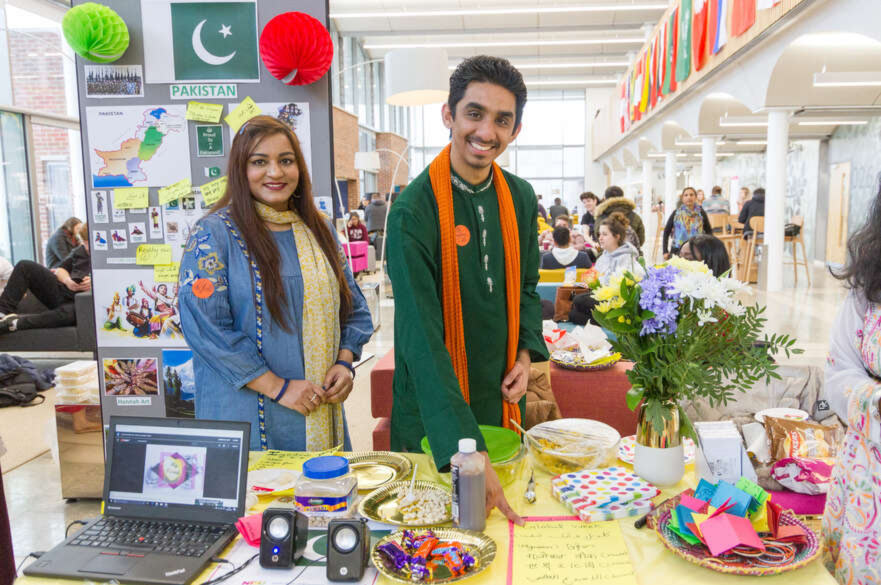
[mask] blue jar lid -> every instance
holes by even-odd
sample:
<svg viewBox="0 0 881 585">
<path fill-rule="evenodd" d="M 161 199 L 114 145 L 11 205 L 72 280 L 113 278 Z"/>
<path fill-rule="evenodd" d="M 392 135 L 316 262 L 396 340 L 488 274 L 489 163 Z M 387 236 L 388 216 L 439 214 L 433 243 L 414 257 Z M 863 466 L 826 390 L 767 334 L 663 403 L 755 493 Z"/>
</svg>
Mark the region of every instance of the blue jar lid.
<svg viewBox="0 0 881 585">
<path fill-rule="evenodd" d="M 349 462 L 345 457 L 339 456 L 320 456 L 307 460 L 303 465 L 303 474 L 310 479 L 332 479 L 343 475 L 349 472 Z"/>
</svg>

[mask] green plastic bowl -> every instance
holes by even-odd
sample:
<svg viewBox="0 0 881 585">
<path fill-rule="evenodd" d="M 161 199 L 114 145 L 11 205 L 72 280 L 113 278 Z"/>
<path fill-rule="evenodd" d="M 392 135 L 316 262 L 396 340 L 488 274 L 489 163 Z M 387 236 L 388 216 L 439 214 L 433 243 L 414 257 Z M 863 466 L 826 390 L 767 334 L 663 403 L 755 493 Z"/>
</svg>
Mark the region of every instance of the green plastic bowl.
<svg viewBox="0 0 881 585">
<path fill-rule="evenodd" d="M 492 465 L 498 475 L 502 487 L 506 487 L 521 475 L 527 451 L 516 432 L 504 428 L 485 425 L 478 425 L 484 438 Z M 450 473 L 441 473 L 437 470 L 427 437 L 422 437 L 421 446 L 424 453 L 429 455 L 431 470 L 435 480 L 448 487 L 451 482 Z"/>
</svg>

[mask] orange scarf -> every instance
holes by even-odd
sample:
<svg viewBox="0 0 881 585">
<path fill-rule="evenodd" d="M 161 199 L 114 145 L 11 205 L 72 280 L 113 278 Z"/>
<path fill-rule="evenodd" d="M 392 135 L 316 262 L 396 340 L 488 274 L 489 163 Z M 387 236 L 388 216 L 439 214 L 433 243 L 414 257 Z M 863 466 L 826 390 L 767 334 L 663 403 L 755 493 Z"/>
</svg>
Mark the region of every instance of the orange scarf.
<svg viewBox="0 0 881 585">
<path fill-rule="evenodd" d="M 430 181 L 438 205 L 441 247 L 444 331 L 445 343 L 465 401 L 470 403 L 468 369 L 462 309 L 451 178 L 450 147 L 449 143 L 433 161 L 429 168 Z M 508 332 L 506 352 L 506 372 L 512 368 L 516 357 L 519 338 L 521 281 L 519 232 L 510 190 L 499 166 L 493 162 L 492 169 L 494 186 L 497 193 L 505 257 L 506 304 Z M 503 401 L 503 416 L 502 425 L 506 428 L 517 430 L 509 419 L 513 419 L 520 425 L 522 420 L 519 405 Z"/>
</svg>

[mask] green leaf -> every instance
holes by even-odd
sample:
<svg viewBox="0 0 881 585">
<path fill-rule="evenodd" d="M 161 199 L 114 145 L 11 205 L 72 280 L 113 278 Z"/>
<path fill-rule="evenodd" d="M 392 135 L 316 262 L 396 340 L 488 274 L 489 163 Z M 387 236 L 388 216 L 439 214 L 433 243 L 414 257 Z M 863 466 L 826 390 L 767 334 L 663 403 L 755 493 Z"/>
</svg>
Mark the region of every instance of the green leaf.
<svg viewBox="0 0 881 585">
<path fill-rule="evenodd" d="M 640 387 L 632 386 L 628 391 L 626 395 L 626 403 L 628 407 L 631 411 L 634 411 L 643 397 L 644 393 L 644 389 Z"/>
</svg>

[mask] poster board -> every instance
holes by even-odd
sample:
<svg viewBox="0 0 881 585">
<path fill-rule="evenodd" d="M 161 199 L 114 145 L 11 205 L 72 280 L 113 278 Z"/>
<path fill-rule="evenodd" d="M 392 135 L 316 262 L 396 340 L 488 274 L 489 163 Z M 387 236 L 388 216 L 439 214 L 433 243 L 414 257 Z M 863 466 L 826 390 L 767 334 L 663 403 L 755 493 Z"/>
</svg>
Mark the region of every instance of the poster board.
<svg viewBox="0 0 881 585">
<path fill-rule="evenodd" d="M 232 135 L 223 118 L 247 98 L 272 107 L 282 115 L 297 114 L 296 132 L 308 153 L 314 196 L 332 196 L 332 126 L 329 73 L 310 85 L 291 87 L 273 77 L 259 59 L 258 41 L 261 30 L 274 16 L 295 9 L 328 24 L 327 0 L 300 0 L 295 7 L 285 0 L 104 0 L 127 23 L 131 44 L 121 59 L 104 66 L 76 58 L 87 212 L 91 249 L 102 410 L 105 426 L 113 414 L 144 416 L 192 416 L 194 381 L 191 354 L 181 332 L 176 306 L 174 263 L 179 262 L 190 230 L 208 209 L 200 187 L 225 176 Z M 138 264 L 139 247 L 148 244 L 156 258 L 170 254 L 172 264 L 159 267 Z M 213 105 L 201 108 L 203 117 L 220 108 L 218 122 L 188 119 L 189 102 Z"/>
</svg>

